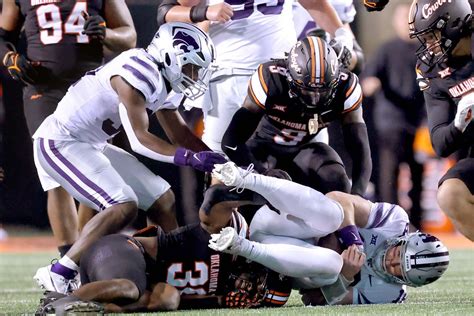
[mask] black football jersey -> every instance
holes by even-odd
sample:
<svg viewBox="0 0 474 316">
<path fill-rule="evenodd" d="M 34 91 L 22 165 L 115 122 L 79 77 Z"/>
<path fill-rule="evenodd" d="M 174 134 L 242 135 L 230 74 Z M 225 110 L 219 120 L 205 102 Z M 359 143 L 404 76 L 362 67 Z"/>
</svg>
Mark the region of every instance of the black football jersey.
<svg viewBox="0 0 474 316">
<path fill-rule="evenodd" d="M 474 129 L 471 125 L 462 135 L 454 130 L 453 126 L 458 103 L 464 95 L 474 92 L 474 36 L 472 42 L 472 56 L 465 58 L 459 58 L 445 65 L 437 65 L 431 68 L 420 62 L 417 65 L 417 78 L 420 88 L 424 93 L 430 131 L 433 145 L 438 153 L 444 152 L 443 156 L 451 153 L 457 150 L 471 146 L 471 154 L 474 153 L 473 149 Z"/>
<path fill-rule="evenodd" d="M 306 143 L 332 121 L 340 118 L 344 114 L 358 108 L 362 101 L 362 93 L 357 76 L 350 72 L 342 72 L 339 79 L 339 83 L 332 102 L 324 106 L 320 106 L 316 115 L 305 113 L 304 106 L 297 98 L 290 95 L 290 91 L 286 76 L 287 69 L 283 60 L 275 60 L 260 65 L 249 83 L 249 95 L 257 105 L 264 109 L 265 113 L 257 129 L 256 137 L 267 139 L 280 145 L 291 146 L 297 146 Z M 315 130 L 310 131 L 309 121 L 317 119 L 317 126 Z"/>
<path fill-rule="evenodd" d="M 85 20 L 81 12 L 86 11 L 90 16 L 97 15 L 104 16 L 104 6 L 105 0 L 90 0 L 86 1 L 72 0 L 15 0 L 16 5 L 20 8 L 24 21 L 24 26 L 27 42 L 27 55 L 30 60 L 41 62 L 43 73 L 41 73 L 43 79 L 47 82 L 58 80 L 72 83 L 79 79 L 86 71 L 96 68 L 102 63 L 103 55 L 102 44 L 97 40 L 91 40 L 88 35 L 82 34 Z"/>
<path fill-rule="evenodd" d="M 176 229 L 169 233 L 158 235 L 158 252 L 156 260 L 156 266 L 153 272 L 154 276 L 158 282 L 165 282 L 177 288 L 181 294 L 214 295 L 221 295 L 225 293 L 230 281 L 230 278 L 236 257 L 225 253 L 215 251 L 208 247 L 210 234 L 201 227 L 200 223 L 197 223 Z M 234 211 L 234 213 L 231 225 L 244 237 L 247 233 L 247 224 L 241 215 Z"/>
</svg>

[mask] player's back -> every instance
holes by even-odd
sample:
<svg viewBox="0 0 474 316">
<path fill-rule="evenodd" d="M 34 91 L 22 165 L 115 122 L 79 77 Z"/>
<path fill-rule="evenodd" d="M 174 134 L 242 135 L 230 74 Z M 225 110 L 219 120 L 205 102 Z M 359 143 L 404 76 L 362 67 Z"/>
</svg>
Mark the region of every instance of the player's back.
<svg viewBox="0 0 474 316">
<path fill-rule="evenodd" d="M 261 63 L 269 60 L 273 58 L 284 56 L 284 52 L 288 52 L 291 47 L 296 41 L 296 37 L 292 20 L 292 14 L 291 10 L 292 0 L 227 0 L 226 2 L 232 5 L 234 11 L 234 15 L 231 21 L 221 24 L 211 24 L 209 32 L 212 39 L 216 47 L 218 64 L 222 67 L 230 67 L 254 69 Z"/>
<path fill-rule="evenodd" d="M 27 55 L 30 60 L 41 62 L 42 69 L 41 77 L 46 85 L 57 81 L 61 82 L 72 83 L 82 76 L 85 72 L 98 66 L 102 63 L 103 55 L 102 44 L 97 40 L 92 40 L 86 35 L 82 33 L 85 20 L 81 12 L 86 12 L 90 15 L 104 15 L 105 0 L 90 0 L 86 1 L 66 0 L 14 0 L 20 8 L 24 19 L 24 25 L 27 42 Z"/>
<path fill-rule="evenodd" d="M 164 102 L 167 95 L 165 84 L 157 65 L 144 49 L 131 49 L 121 54 L 105 65 L 97 69 L 90 71 L 77 82 L 71 86 L 52 116 L 48 117 L 35 134 L 34 137 L 69 140 L 73 139 L 93 143 L 103 143 L 118 133 L 121 123 L 119 112 L 119 97 L 111 85 L 111 77 L 120 76 L 130 85 L 141 93 L 145 100 L 147 109 L 152 113 L 164 107 L 174 108 L 174 104 Z"/>
</svg>

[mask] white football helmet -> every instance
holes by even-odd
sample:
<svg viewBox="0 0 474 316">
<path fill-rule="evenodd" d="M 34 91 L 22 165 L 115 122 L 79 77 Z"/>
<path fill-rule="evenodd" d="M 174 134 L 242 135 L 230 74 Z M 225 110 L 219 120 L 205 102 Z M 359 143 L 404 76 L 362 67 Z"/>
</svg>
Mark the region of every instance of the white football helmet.
<svg viewBox="0 0 474 316">
<path fill-rule="evenodd" d="M 209 36 L 197 27 L 189 23 L 177 22 L 170 22 L 162 25 L 157 32 L 146 51 L 162 66 L 161 72 L 166 79 L 170 84 L 173 91 L 184 94 L 188 98 L 193 100 L 204 94 L 208 87 L 208 83 L 210 76 L 210 65 L 215 61 L 215 48 Z"/>
<path fill-rule="evenodd" d="M 377 249 L 373 257 L 369 260 L 375 273 L 387 282 L 394 283 L 403 284 L 414 287 L 422 286 L 433 282 L 440 278 L 448 267 L 449 263 L 449 251 L 439 239 L 432 235 L 420 232 L 415 232 L 397 238 L 389 239 Z M 399 277 L 393 275 L 386 271 L 385 260 L 385 256 L 389 249 L 397 246 L 401 246 L 400 253 L 400 258 L 402 275 Z"/>
</svg>

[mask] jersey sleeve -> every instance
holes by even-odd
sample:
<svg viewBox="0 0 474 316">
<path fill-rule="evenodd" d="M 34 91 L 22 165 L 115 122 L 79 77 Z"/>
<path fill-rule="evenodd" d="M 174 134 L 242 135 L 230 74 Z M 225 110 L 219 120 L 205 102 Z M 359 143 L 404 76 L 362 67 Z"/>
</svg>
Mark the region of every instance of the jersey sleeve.
<svg viewBox="0 0 474 316">
<path fill-rule="evenodd" d="M 362 94 L 362 90 L 357 75 L 350 73 L 349 75 L 350 77 L 348 81 L 347 88 L 345 92 L 345 97 L 343 113 L 345 113 L 353 111 L 360 107 L 363 98 Z"/>
<path fill-rule="evenodd" d="M 162 76 L 158 69 L 157 65 L 143 54 L 138 53 L 136 54 L 128 54 L 128 57 L 122 58 L 122 62 L 117 70 L 117 75 L 119 75 L 125 80 L 134 88 L 138 90 L 145 98 L 146 102 L 151 103 L 155 102 L 162 88 L 163 82 Z"/>
<path fill-rule="evenodd" d="M 409 219 L 407 214 L 404 209 L 397 205 L 386 203 L 374 203 L 372 206 L 367 224 L 364 228 L 367 229 L 382 230 L 384 233 L 384 235 L 388 235 L 396 237 L 403 235 L 407 232 L 409 223 Z"/>
<path fill-rule="evenodd" d="M 354 287 L 353 290 L 353 304 L 373 304 L 396 303 L 400 303 L 404 302 L 407 296 L 407 291 L 405 285 L 393 284 L 386 283 L 379 279 L 369 280 L 373 284 L 369 287 L 362 288 L 362 289 Z"/>
<path fill-rule="evenodd" d="M 259 65 L 256 72 L 253 74 L 249 83 L 248 94 L 251 99 L 260 107 L 265 110 L 265 106 L 268 95 L 268 85 L 265 79 L 264 74 L 264 65 Z"/>
</svg>

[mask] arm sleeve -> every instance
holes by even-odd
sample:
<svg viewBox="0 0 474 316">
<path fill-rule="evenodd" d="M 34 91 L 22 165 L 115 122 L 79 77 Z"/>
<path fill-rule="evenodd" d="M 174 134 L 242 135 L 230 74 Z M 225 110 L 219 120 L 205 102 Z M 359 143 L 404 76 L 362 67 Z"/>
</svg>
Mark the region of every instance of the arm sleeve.
<svg viewBox="0 0 474 316">
<path fill-rule="evenodd" d="M 428 89 L 424 93 L 431 140 L 434 149 L 437 155 L 441 157 L 446 157 L 470 142 L 467 136 L 467 134 L 465 135 L 454 126 L 454 119 L 456 111 L 456 107 L 453 102 L 448 99 L 434 96 Z"/>
<path fill-rule="evenodd" d="M 165 23 L 166 23 L 166 15 L 171 8 L 180 4 L 178 2 L 177 0 L 163 0 L 158 7 L 157 14 L 157 18 L 158 26 L 160 26 Z"/>
<path fill-rule="evenodd" d="M 351 193 L 360 195 L 361 196 L 364 194 L 371 176 L 372 168 L 371 152 L 368 139 L 368 135 L 366 125 L 363 123 L 351 123 L 343 125 L 343 136 L 346 147 L 352 159 L 353 166 L 352 169 L 352 186 Z"/>
<path fill-rule="evenodd" d="M 222 139 L 222 151 L 234 162 L 240 166 L 247 166 L 255 160 L 246 143 L 257 127 L 264 113 L 254 113 L 243 107 L 242 106 L 234 115 Z M 255 165 L 255 169 L 260 172 L 262 172 L 262 166 Z"/>
</svg>

